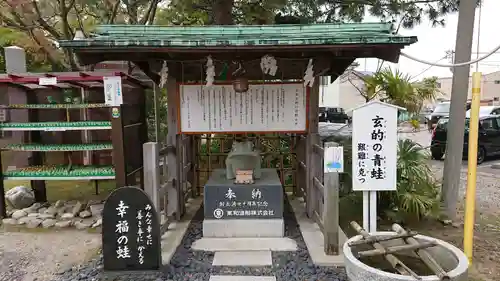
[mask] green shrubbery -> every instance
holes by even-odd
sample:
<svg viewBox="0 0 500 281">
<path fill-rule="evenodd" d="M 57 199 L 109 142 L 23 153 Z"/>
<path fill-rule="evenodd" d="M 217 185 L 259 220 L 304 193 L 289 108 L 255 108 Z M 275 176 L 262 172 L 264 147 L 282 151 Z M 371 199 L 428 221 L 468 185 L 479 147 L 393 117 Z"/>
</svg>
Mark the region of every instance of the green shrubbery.
<svg viewBox="0 0 500 281">
<path fill-rule="evenodd" d="M 439 211 L 440 185 L 435 179 L 427 161 L 429 158 L 428 152 L 419 144 L 411 140 L 406 139 L 398 141 L 397 182 L 397 191 L 393 192 L 378 192 L 378 208 L 379 216 L 397 222 L 405 222 L 413 220 L 419 220 L 425 217 L 436 217 Z M 344 156 L 345 172 L 342 176 L 342 187 L 340 196 L 353 201 L 357 204 L 362 202 L 362 192 L 352 192 L 351 186 L 352 178 L 351 179 L 352 161 L 351 147 L 352 141 L 350 138 L 333 138 L 336 140 L 329 139 L 329 141 L 335 141 L 341 143 L 344 147 Z"/>
</svg>

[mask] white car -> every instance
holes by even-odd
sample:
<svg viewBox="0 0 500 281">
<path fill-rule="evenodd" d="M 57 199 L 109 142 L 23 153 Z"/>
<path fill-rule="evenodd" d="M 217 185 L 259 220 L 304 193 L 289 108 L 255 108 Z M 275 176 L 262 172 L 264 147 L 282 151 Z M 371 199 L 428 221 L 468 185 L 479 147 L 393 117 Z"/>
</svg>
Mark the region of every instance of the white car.
<svg viewBox="0 0 500 281">
<path fill-rule="evenodd" d="M 496 115 L 500 115 L 500 106 L 480 106 L 479 111 L 479 116 L 485 116 Z M 471 110 L 468 110 L 466 113 L 466 118 L 470 118 L 470 114 Z"/>
</svg>

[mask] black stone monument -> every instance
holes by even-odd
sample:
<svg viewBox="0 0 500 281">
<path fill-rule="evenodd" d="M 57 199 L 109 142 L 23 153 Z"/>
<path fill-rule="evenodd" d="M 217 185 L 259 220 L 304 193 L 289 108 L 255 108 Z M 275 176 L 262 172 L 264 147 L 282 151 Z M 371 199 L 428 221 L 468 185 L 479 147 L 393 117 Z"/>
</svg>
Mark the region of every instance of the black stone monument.
<svg viewBox="0 0 500 281">
<path fill-rule="evenodd" d="M 105 203 L 103 211 L 102 242 L 104 265 L 104 271 L 150 271 L 159 270 L 161 265 L 161 253 L 160 228 L 158 215 L 151 200 L 143 190 L 135 187 L 122 187 L 110 194 Z"/>
<path fill-rule="evenodd" d="M 218 220 L 229 219 L 283 219 L 283 188 L 277 173 L 276 169 L 262 169 L 262 173 L 261 178 L 255 180 L 255 184 L 235 184 L 233 180 L 227 180 L 224 169 L 215 169 L 204 187 L 204 211 L 205 219 L 214 219 Z"/>
</svg>

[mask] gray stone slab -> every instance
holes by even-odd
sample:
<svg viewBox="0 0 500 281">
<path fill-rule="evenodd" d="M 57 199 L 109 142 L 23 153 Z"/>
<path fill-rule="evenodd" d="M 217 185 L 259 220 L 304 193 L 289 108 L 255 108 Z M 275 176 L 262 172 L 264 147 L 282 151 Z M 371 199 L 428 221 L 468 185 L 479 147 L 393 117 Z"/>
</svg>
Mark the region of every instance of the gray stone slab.
<svg viewBox="0 0 500 281">
<path fill-rule="evenodd" d="M 225 251 L 221 252 L 215 252 L 215 253 L 212 265 L 217 266 L 245 266 L 250 267 L 254 266 L 257 267 L 264 266 L 268 266 L 272 265 L 272 260 L 271 251 Z"/>
<path fill-rule="evenodd" d="M 260 178 L 255 180 L 255 184 L 234 184 L 234 180 L 227 180 L 225 169 L 215 169 L 204 187 L 204 214 L 206 219 L 260 219 L 283 218 L 283 188 L 277 173 L 277 169 L 262 169 L 262 174 Z"/>
<path fill-rule="evenodd" d="M 226 275 L 211 275 L 209 281 L 276 281 L 276 277 L 274 276 L 246 276 Z"/>
<path fill-rule="evenodd" d="M 284 237 L 284 223 L 283 219 L 256 219 L 234 220 L 209 220 L 205 219 L 203 222 L 203 237 L 220 238 L 224 238 L 245 237 L 249 238 L 256 237 Z"/>
<path fill-rule="evenodd" d="M 288 194 L 289 201 L 295 215 L 305 243 L 314 265 L 321 266 L 327 266 L 344 267 L 344 256 L 342 252 L 337 255 L 326 255 L 324 251 L 324 236 L 319 226 L 312 220 L 306 216 L 305 204 L 302 201 L 292 197 L 291 194 Z M 340 250 L 347 239 L 345 234 L 339 226 L 339 244 Z"/>
<path fill-rule="evenodd" d="M 195 241 L 191 247 L 192 250 L 216 252 L 221 251 L 297 251 L 297 243 L 293 239 L 287 238 L 205 238 L 205 237 Z"/>
</svg>

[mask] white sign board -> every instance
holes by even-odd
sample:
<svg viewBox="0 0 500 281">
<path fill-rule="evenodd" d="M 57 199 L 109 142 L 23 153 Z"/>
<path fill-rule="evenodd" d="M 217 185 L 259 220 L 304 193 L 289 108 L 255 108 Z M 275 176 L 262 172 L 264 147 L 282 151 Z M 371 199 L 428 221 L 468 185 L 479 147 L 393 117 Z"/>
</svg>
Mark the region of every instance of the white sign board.
<svg viewBox="0 0 500 281">
<path fill-rule="evenodd" d="M 214 85 L 209 88 L 199 85 L 180 85 L 179 103 L 181 131 L 185 133 L 213 133 L 236 132 L 301 132 L 306 131 L 307 103 L 307 90 L 302 83 L 292 83 L 288 84 L 263 84 L 249 85 L 249 90 L 243 94 L 235 92 L 232 85 Z"/>
<path fill-rule="evenodd" d="M 324 147 L 324 173 L 330 173 L 332 172 L 343 173 L 344 171 L 343 147 L 339 146 L 335 147 L 331 146 L 333 147 Z"/>
<path fill-rule="evenodd" d="M 112 76 L 110 77 L 103 77 L 104 86 L 105 100 L 105 104 L 111 106 L 119 106 L 123 104 L 122 85 L 122 78 L 118 76 Z"/>
<path fill-rule="evenodd" d="M 398 107 L 383 103 L 378 101 L 374 101 L 353 110 L 352 151 L 352 167 L 353 191 L 392 191 L 396 190 L 396 180 L 397 150 L 398 145 L 397 126 L 397 117 Z"/>
<path fill-rule="evenodd" d="M 56 85 L 57 83 L 57 78 L 55 77 L 40 77 L 39 80 L 39 85 L 43 86 Z"/>
</svg>

